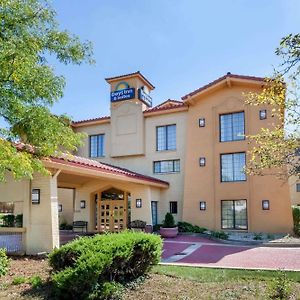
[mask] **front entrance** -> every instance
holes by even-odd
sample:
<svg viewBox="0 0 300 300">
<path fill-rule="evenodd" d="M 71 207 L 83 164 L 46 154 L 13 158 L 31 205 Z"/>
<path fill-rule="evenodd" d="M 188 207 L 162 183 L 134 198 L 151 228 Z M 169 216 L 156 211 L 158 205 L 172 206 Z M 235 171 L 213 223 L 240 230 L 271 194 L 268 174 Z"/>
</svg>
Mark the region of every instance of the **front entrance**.
<svg viewBox="0 0 300 300">
<path fill-rule="evenodd" d="M 127 203 L 128 201 L 126 192 L 112 188 L 105 191 L 95 193 L 96 215 L 96 230 L 102 232 L 106 231 L 113 232 L 118 232 L 126 228 L 127 222 Z"/>
</svg>

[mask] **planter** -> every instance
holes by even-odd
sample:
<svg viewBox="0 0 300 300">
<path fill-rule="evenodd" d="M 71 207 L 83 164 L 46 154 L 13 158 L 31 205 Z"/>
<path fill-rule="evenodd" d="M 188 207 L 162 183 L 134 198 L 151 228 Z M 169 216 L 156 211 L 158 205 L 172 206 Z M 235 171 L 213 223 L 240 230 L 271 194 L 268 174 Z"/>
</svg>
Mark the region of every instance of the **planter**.
<svg viewBox="0 0 300 300">
<path fill-rule="evenodd" d="M 173 238 L 177 236 L 178 234 L 178 227 L 169 228 L 161 227 L 159 233 L 160 231 L 160 235 L 165 238 Z"/>
</svg>

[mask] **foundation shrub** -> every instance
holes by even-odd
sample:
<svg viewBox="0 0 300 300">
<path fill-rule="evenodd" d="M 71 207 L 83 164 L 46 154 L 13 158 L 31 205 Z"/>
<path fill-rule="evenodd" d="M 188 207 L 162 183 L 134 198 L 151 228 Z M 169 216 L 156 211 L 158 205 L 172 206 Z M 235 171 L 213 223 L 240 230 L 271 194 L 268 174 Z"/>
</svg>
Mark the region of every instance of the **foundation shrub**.
<svg viewBox="0 0 300 300">
<path fill-rule="evenodd" d="M 9 267 L 9 258 L 7 257 L 5 249 L 1 248 L 0 249 L 0 277 L 6 275 L 8 271 Z"/>
<path fill-rule="evenodd" d="M 300 208 L 295 206 L 293 207 L 292 208 L 293 220 L 294 228 L 293 226 L 294 230 L 294 233 L 298 236 L 300 236 Z"/>
<path fill-rule="evenodd" d="M 227 240 L 229 237 L 229 236 L 226 232 L 220 231 L 211 231 L 211 236 L 215 238 Z"/>
<path fill-rule="evenodd" d="M 202 233 L 207 230 L 206 228 L 197 226 L 198 225 L 193 225 L 187 222 L 178 222 L 178 228 L 179 232 L 187 232 L 198 233 Z"/>
<path fill-rule="evenodd" d="M 14 227 L 15 217 L 14 215 L 10 214 L 8 215 L 4 215 L 2 218 L 4 228 L 5 227 Z"/>
<path fill-rule="evenodd" d="M 97 235 L 93 237 L 83 237 L 63 246 L 59 249 L 54 250 L 49 256 L 49 262 L 54 271 L 53 280 L 55 292 L 58 299 L 109 299 L 120 290 L 119 286 L 135 279 L 149 271 L 151 267 L 159 262 L 162 248 L 162 242 L 159 236 L 138 232 L 130 232 L 128 231 L 117 234 Z"/>
</svg>

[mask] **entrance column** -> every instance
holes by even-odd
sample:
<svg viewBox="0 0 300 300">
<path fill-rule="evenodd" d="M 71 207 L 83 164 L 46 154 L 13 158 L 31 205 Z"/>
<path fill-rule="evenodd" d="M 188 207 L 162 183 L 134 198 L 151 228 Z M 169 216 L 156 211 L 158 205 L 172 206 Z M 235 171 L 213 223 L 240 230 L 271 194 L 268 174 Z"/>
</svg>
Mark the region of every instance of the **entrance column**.
<svg viewBox="0 0 300 300">
<path fill-rule="evenodd" d="M 27 202 L 24 202 L 24 227 L 26 227 L 25 250 L 27 254 L 35 254 L 43 252 L 50 252 L 55 248 L 59 248 L 59 231 L 58 210 L 57 187 L 57 176 L 59 172 L 58 172 L 52 176 L 43 176 L 39 174 L 36 174 L 31 182 L 30 190 L 30 194 Z M 34 188 L 40 195 L 39 203 L 33 204 L 31 195 Z"/>
</svg>

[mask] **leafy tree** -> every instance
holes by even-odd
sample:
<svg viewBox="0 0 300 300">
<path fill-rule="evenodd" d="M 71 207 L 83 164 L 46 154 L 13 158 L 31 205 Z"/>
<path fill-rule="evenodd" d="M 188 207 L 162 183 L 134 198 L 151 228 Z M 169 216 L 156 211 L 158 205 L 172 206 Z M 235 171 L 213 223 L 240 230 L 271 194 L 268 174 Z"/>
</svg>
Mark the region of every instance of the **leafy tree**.
<svg viewBox="0 0 300 300">
<path fill-rule="evenodd" d="M 247 169 L 249 174 L 263 175 L 272 173 L 284 178 L 297 175 L 300 179 L 300 106 L 299 95 L 300 55 L 300 34 L 291 34 L 281 39 L 280 45 L 275 52 L 282 60 L 282 62 L 271 78 L 266 78 L 266 83 L 261 93 L 250 93 L 246 94 L 247 102 L 251 105 L 256 105 L 269 104 L 273 107 L 272 111 L 273 117 L 279 121 L 277 125 L 270 129 L 263 128 L 257 135 L 249 136 L 249 140 L 253 147 L 249 153 L 250 159 Z"/>
<path fill-rule="evenodd" d="M 62 97 L 65 84 L 64 78 L 55 74 L 54 70 L 47 60 L 51 57 L 64 64 L 70 64 L 93 63 L 92 56 L 92 48 L 90 42 L 80 42 L 79 38 L 60 28 L 55 18 L 56 14 L 47 1 L 29 0 L 0 0 L 0 145 L 0 181 L 4 180 L 4 176 L 7 170 L 11 171 L 15 178 L 31 177 L 34 171 L 45 171 L 40 159 L 63 151 L 68 152 L 74 151 L 81 142 L 82 135 L 74 133 L 71 127 L 71 119 L 65 115 L 55 115 L 51 113 L 51 106 Z M 13 145 L 20 142 L 32 146 L 28 149 L 33 151 L 20 151 Z"/>
</svg>

